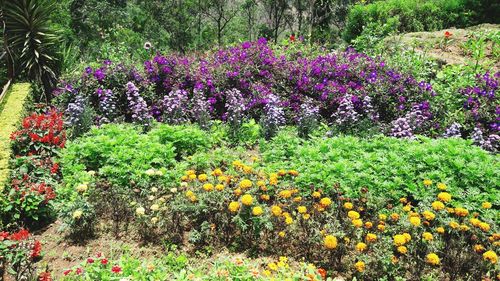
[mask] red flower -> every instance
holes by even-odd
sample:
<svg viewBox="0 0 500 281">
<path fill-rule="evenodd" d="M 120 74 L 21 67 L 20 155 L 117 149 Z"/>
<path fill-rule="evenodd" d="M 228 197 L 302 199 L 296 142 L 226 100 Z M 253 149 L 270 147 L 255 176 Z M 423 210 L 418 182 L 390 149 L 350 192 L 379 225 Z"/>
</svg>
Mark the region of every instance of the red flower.
<svg viewBox="0 0 500 281">
<path fill-rule="evenodd" d="M 290 35 L 290 40 L 291 42 L 295 42 L 295 35 L 293 34 Z"/>
<path fill-rule="evenodd" d="M 66 270 L 63 272 L 63 275 L 67 276 L 67 275 L 71 273 L 73 271 L 70 269 Z"/>
<path fill-rule="evenodd" d="M 83 273 L 83 269 L 81 268 L 77 268 L 75 272 L 78 276 L 79 275 L 82 273 Z"/>
<path fill-rule="evenodd" d="M 59 165 L 58 163 L 54 163 L 51 168 L 51 170 L 50 170 L 52 174 L 53 174 L 57 173 L 59 169 Z"/>
<path fill-rule="evenodd" d="M 34 243 L 34 244 L 31 255 L 32 258 L 36 258 L 39 257 L 42 249 L 40 241 L 36 240 Z"/>
<path fill-rule="evenodd" d="M 114 265 L 111 270 L 113 273 L 120 273 L 122 271 L 121 267 L 117 266 L 119 265 Z"/>
<path fill-rule="evenodd" d="M 444 33 L 445 38 L 447 38 L 447 39 L 451 37 L 453 34 L 451 32 L 447 31 Z"/>
<path fill-rule="evenodd" d="M 39 281 L 52 281 L 51 275 L 50 272 L 44 272 L 40 273 L 40 274 L 38 278 Z"/>
<path fill-rule="evenodd" d="M 99 251 L 96 255 L 97 258 L 100 258 L 102 255 L 101 251 L 100 253 Z"/>
<path fill-rule="evenodd" d="M 327 274 L 326 270 L 322 268 L 318 268 L 317 272 L 318 270 L 318 272 L 321 276 L 323 280 L 326 280 L 326 274 Z"/>
<path fill-rule="evenodd" d="M 87 261 L 87 263 L 92 264 L 90 263 L 94 263 L 94 259 L 90 258 L 88 258 Z"/>
<path fill-rule="evenodd" d="M 28 235 L 30 235 L 28 231 L 24 229 L 21 229 L 21 230 L 15 233 L 10 236 L 10 240 L 12 240 L 19 241 L 24 240 L 30 236 Z"/>
<path fill-rule="evenodd" d="M 0 233 L 0 241 L 2 241 L 8 238 L 9 234 L 8 232 L 3 231 L 1 232 Z"/>
<path fill-rule="evenodd" d="M 106 265 L 108 262 L 109 261 L 105 258 L 104 257 L 101 261 L 102 266 L 103 265 Z"/>
</svg>

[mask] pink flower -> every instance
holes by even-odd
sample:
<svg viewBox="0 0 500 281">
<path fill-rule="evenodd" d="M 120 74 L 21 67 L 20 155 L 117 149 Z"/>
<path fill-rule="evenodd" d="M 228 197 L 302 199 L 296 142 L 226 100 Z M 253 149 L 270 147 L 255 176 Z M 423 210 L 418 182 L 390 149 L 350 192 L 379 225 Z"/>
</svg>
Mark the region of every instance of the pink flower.
<svg viewBox="0 0 500 281">
<path fill-rule="evenodd" d="M 87 263 L 91 264 L 89 263 L 94 263 L 94 259 L 90 258 L 87 259 Z"/>
<path fill-rule="evenodd" d="M 104 257 L 101 261 L 102 266 L 103 265 L 106 265 L 108 262 L 109 261 L 105 258 Z"/>
<path fill-rule="evenodd" d="M 67 276 L 67 275 L 71 273 L 73 271 L 70 269 L 66 270 L 63 272 L 63 275 Z"/>
<path fill-rule="evenodd" d="M 79 275 L 83 273 L 83 269 L 81 268 L 77 268 L 75 272 L 78 276 Z"/>
</svg>

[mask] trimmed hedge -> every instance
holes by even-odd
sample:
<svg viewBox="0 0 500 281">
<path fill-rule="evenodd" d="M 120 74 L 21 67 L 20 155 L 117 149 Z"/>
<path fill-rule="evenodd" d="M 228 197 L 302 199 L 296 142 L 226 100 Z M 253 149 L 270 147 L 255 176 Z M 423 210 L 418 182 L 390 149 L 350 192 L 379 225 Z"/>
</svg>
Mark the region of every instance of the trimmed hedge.
<svg viewBox="0 0 500 281">
<path fill-rule="evenodd" d="M 4 188 L 4 184 L 9 174 L 8 165 L 11 153 L 10 142 L 10 134 L 15 131 L 18 123 L 21 118 L 25 101 L 26 101 L 30 91 L 30 84 L 26 83 L 22 83 L 20 84 L 14 84 L 11 90 L 6 96 L 3 104 L 0 108 L 3 110 L 0 113 L 0 189 L 1 192 Z"/>
</svg>

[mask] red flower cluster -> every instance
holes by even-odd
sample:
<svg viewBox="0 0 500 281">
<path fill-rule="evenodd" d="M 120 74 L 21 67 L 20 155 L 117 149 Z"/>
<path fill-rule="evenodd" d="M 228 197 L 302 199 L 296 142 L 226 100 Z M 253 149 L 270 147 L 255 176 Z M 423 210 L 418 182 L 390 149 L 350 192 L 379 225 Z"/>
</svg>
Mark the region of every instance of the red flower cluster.
<svg viewBox="0 0 500 281">
<path fill-rule="evenodd" d="M 446 39 L 450 38 L 453 34 L 451 32 L 447 31 L 444 33 L 444 35 Z"/>
<path fill-rule="evenodd" d="M 32 239 L 29 239 L 31 235 L 28 230 L 24 229 L 20 229 L 20 230 L 16 232 L 11 234 L 5 231 L 0 232 L 0 242 L 5 241 L 10 241 L 7 248 L 10 251 L 25 251 L 26 249 L 30 252 L 25 253 L 26 257 L 32 260 L 40 257 L 42 246 L 40 241 Z M 17 242 L 13 244 L 12 242 Z M 0 255 L 2 255 L 1 251 Z"/>
</svg>

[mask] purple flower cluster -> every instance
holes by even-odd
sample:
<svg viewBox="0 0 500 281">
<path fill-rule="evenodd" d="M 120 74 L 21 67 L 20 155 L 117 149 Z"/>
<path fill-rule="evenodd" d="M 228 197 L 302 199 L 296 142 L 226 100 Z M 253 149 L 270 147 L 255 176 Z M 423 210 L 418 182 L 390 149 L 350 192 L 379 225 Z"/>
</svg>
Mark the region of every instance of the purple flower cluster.
<svg viewBox="0 0 500 281">
<path fill-rule="evenodd" d="M 131 122 L 142 124 L 147 126 L 150 124 L 152 117 L 149 112 L 147 104 L 144 100 L 139 93 L 139 89 L 131 82 L 127 82 L 127 96 L 128 106 L 132 113 L 131 116 Z"/>
</svg>

